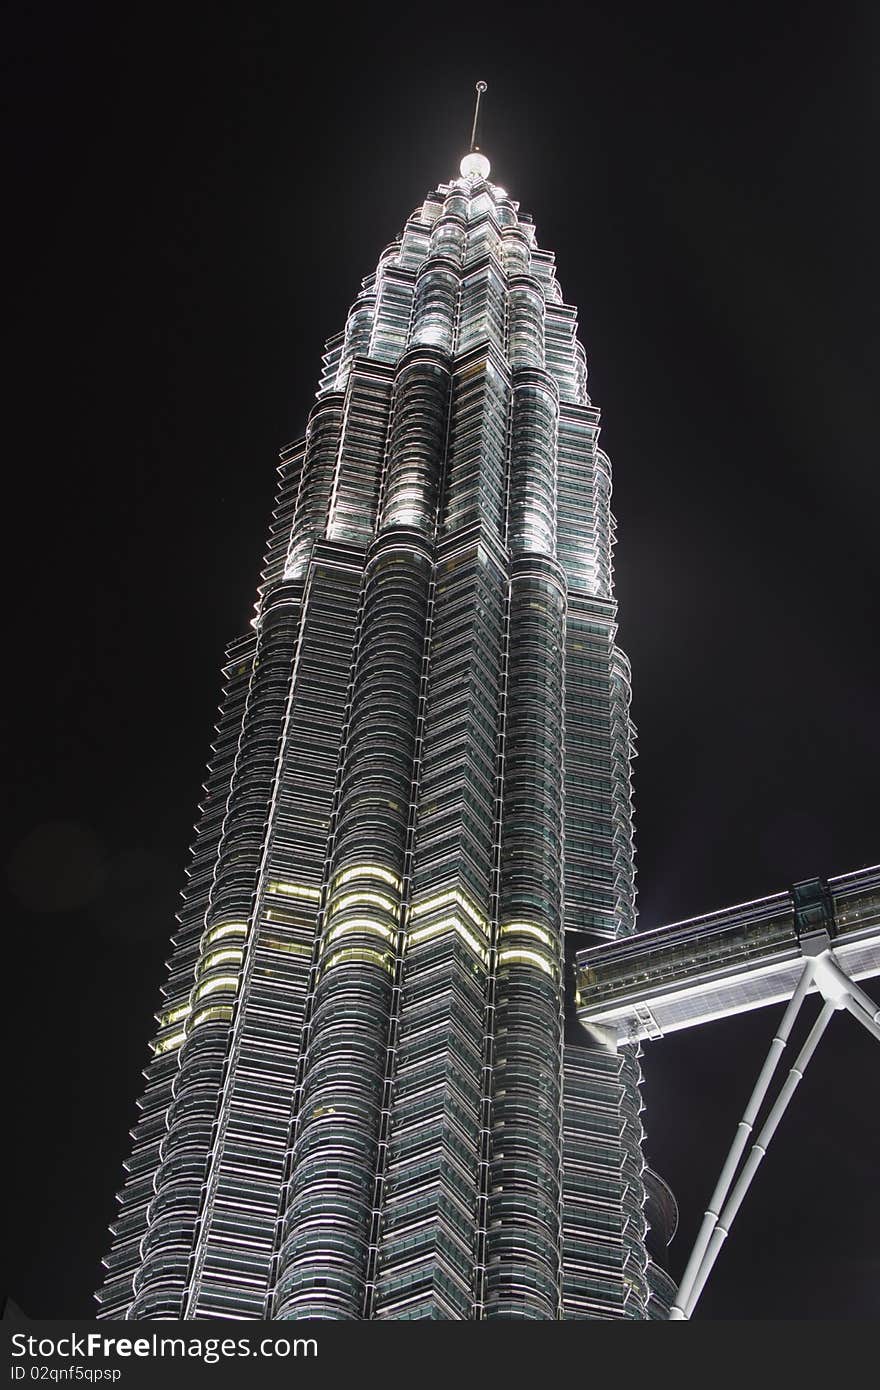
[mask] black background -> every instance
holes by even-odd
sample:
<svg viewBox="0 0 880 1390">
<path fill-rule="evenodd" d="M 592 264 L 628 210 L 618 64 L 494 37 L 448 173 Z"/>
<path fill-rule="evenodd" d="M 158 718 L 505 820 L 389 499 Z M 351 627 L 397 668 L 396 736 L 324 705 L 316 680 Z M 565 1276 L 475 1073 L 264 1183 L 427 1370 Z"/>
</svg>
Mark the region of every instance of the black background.
<svg viewBox="0 0 880 1390">
<path fill-rule="evenodd" d="M 620 639 L 632 659 L 640 756 L 635 768 L 641 923 L 645 928 L 781 889 L 800 878 L 846 872 L 877 860 L 877 686 L 876 243 L 876 6 L 611 4 L 576 6 L 221 6 L 81 3 L 8 7 L 5 66 L 13 113 L 6 216 L 14 313 L 7 439 L 7 689 L 14 697 L 5 842 L 7 1059 L 13 1127 L 8 1289 L 31 1317 L 89 1317 L 126 1149 L 216 707 L 223 645 L 248 624 L 273 491 L 276 450 L 304 431 L 325 338 L 339 330 L 363 277 L 430 187 L 454 177 L 469 134 L 473 81 L 488 80 L 482 141 L 497 179 L 536 217 L 539 243 L 555 250 L 566 300 L 576 304 L 614 470 Z M 839 1016 L 805 1078 L 699 1307 L 701 1317 L 868 1317 L 878 1315 L 877 1043 Z M 773 1027 L 771 1011 L 759 1011 L 654 1043 L 645 1053 L 648 1155 L 677 1191 L 683 1219 L 670 1259 L 678 1275 Z"/>
</svg>

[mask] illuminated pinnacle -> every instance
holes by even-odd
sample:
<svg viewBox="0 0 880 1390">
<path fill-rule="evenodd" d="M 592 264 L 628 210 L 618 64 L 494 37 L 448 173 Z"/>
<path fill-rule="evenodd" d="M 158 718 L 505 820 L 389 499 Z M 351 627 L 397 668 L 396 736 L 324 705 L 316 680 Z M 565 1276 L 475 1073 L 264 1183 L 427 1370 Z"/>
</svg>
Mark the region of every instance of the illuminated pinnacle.
<svg viewBox="0 0 880 1390">
<path fill-rule="evenodd" d="M 487 83 L 481 80 L 476 83 L 476 98 L 471 136 L 470 151 L 461 161 L 460 170 L 462 178 L 487 178 L 490 172 L 490 164 L 487 158 L 479 151 L 479 147 L 476 143 L 477 128 L 482 94 L 487 90 Z"/>
</svg>

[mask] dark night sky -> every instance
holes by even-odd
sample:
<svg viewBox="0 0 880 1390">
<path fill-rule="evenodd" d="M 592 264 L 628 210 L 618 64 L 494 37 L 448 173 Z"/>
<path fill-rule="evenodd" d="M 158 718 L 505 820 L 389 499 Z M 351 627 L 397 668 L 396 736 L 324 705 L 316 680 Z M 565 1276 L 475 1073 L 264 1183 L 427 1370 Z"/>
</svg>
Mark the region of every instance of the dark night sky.
<svg viewBox="0 0 880 1390">
<path fill-rule="evenodd" d="M 483 142 L 496 178 L 535 216 L 540 244 L 556 250 L 565 297 L 576 305 L 615 477 L 621 640 L 632 660 L 640 754 L 635 770 L 642 926 L 650 927 L 880 859 L 877 805 L 878 476 L 876 462 L 877 221 L 873 198 L 878 120 L 870 83 L 880 12 L 871 4 L 677 7 L 618 3 L 593 6 L 319 6 L 305 26 L 297 6 L 32 5 L 11 11 L 5 63 L 15 117 L 6 184 L 13 185 L 14 425 L 6 477 L 15 559 L 8 583 L 7 691 L 14 692 L 6 857 L 10 1113 L 17 1113 L 7 1287 L 30 1316 L 89 1316 L 120 1176 L 213 722 L 223 645 L 248 624 L 273 491 L 276 450 L 304 431 L 325 338 L 339 330 L 360 282 L 428 189 L 453 176 L 466 144 L 474 80 L 488 80 Z M 702 1317 L 876 1317 L 879 1310 L 877 1045 L 848 1018 L 836 1017 L 780 1131 L 699 1307 Z M 648 1154 L 679 1195 L 683 1223 L 670 1257 L 678 1274 L 773 1027 L 769 1009 L 669 1038 L 645 1051 Z"/>
</svg>

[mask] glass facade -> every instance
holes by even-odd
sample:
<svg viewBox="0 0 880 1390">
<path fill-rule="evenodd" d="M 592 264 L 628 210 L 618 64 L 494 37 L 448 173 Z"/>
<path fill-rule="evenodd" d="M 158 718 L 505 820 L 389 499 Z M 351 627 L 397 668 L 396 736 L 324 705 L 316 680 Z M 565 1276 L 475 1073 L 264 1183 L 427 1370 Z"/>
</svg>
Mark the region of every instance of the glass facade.
<svg viewBox="0 0 880 1390">
<path fill-rule="evenodd" d="M 610 462 L 598 446 L 599 412 L 590 402 L 575 310 L 564 303 L 551 254 L 538 248 L 532 222 L 471 156 L 460 178 L 429 193 L 364 282 L 342 333 L 329 340 L 306 438 L 285 450 L 252 632 L 229 646 L 220 716 L 187 884 L 99 1302 L 103 1318 L 537 1319 L 662 1317 L 666 1286 L 648 1254 L 638 1048 L 575 1022 L 575 951 L 635 931 L 629 664 L 615 642 Z"/>
</svg>

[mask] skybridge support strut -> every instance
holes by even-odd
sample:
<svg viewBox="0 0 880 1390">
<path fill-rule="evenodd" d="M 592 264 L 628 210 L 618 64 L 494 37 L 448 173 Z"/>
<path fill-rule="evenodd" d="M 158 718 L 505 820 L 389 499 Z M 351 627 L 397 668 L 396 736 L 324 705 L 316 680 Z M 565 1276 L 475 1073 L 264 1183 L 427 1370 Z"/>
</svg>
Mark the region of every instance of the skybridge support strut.
<svg viewBox="0 0 880 1390">
<path fill-rule="evenodd" d="M 719 1177 L 669 1315 L 669 1320 L 682 1320 L 690 1317 L 768 1146 L 835 1010 L 845 1009 L 880 1041 L 880 1008 L 842 970 L 827 947 L 814 953 L 808 954 L 799 980 L 773 1040 Z M 759 1111 L 808 989 L 815 983 L 825 1001 L 747 1157 L 732 1192 L 729 1192 Z"/>
<path fill-rule="evenodd" d="M 716 1223 L 745 1149 L 760 1107 L 765 1097 L 815 972 L 814 960 L 807 960 L 794 992 L 772 1041 L 765 1061 L 737 1130 L 708 1207 L 670 1312 L 670 1320 L 679 1320 L 688 1316 L 687 1309 L 693 1287 L 698 1276 Z"/>
</svg>

